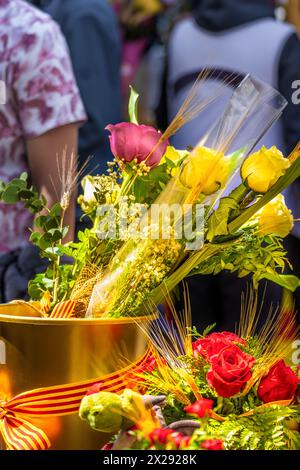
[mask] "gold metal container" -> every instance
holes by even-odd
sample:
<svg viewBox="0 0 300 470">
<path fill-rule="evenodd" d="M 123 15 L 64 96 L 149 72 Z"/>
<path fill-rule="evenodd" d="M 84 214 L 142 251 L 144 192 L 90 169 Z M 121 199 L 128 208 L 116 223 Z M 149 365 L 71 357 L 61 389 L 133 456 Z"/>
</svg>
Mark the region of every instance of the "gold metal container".
<svg viewBox="0 0 300 470">
<path fill-rule="evenodd" d="M 147 341 L 142 331 L 138 326 L 135 319 L 126 318 L 116 319 L 53 319 L 30 316 L 32 313 L 30 305 L 8 305 L 0 305 L 0 402 L 8 396 L 13 397 L 21 393 L 43 387 L 75 383 L 99 377 L 113 372 L 139 359 L 147 349 Z M 99 449 L 111 436 L 92 431 L 86 423 L 81 421 L 77 414 L 67 416 L 40 418 L 33 423 L 45 431 L 51 442 L 53 450 L 86 449 Z M 0 449 L 5 447 L 0 436 Z M 140 318 L 141 323 L 146 319 Z"/>
</svg>

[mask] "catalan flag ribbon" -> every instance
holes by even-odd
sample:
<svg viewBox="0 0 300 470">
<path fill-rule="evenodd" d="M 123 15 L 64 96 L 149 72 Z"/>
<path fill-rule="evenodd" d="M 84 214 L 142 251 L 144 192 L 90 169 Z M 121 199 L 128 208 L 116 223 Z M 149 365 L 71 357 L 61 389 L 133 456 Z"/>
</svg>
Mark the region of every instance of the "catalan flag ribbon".
<svg viewBox="0 0 300 470">
<path fill-rule="evenodd" d="M 59 303 L 55 306 L 50 316 L 50 318 L 71 318 L 75 316 L 75 309 L 77 305 L 77 302 L 73 300 L 68 300 Z"/>
<path fill-rule="evenodd" d="M 101 382 L 101 390 L 118 393 L 128 386 L 128 382 L 136 370 L 140 370 L 141 366 L 147 363 L 152 354 L 149 348 L 140 360 L 114 373 L 98 378 L 78 383 L 37 389 L 23 393 L 13 398 L 6 402 L 0 402 L 0 432 L 6 444 L 8 450 L 45 450 L 49 448 L 51 444 L 45 432 L 35 426 L 30 422 L 30 418 L 38 417 L 59 416 L 77 413 L 82 399 L 90 387 Z"/>
</svg>

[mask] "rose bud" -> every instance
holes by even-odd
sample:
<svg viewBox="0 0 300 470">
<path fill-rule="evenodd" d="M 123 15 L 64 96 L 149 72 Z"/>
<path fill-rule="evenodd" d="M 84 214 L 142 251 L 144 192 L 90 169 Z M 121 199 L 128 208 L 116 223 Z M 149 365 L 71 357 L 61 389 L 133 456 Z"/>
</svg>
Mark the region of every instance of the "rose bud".
<svg viewBox="0 0 300 470">
<path fill-rule="evenodd" d="M 269 149 L 263 146 L 262 149 L 252 154 L 247 158 L 245 160 L 241 168 L 241 178 L 247 183 L 248 187 L 257 193 L 262 194 L 266 193 L 278 180 L 290 166 L 290 161 L 283 156 L 282 152 L 273 146 Z"/>
<path fill-rule="evenodd" d="M 153 127 L 144 125 L 139 125 L 132 123 L 123 122 L 115 125 L 109 125 L 105 128 L 112 134 L 109 136 L 110 142 L 110 147 L 113 154 L 116 159 L 125 163 L 129 163 L 135 160 L 139 163 L 144 162 L 149 167 L 154 167 L 160 163 L 160 161 L 165 153 L 168 144 L 168 140 L 161 141 L 162 134 Z"/>
<path fill-rule="evenodd" d="M 184 411 L 191 415 L 195 416 L 199 418 L 203 418 L 207 416 L 209 416 L 210 410 L 212 410 L 214 404 L 213 400 L 203 398 L 198 400 L 192 404 L 185 407 Z"/>
</svg>

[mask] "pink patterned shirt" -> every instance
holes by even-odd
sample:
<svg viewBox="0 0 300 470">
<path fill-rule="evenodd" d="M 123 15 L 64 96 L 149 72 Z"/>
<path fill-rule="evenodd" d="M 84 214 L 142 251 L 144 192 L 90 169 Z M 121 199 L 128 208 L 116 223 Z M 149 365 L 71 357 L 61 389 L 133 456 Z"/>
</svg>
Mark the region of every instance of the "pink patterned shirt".
<svg viewBox="0 0 300 470">
<path fill-rule="evenodd" d="M 26 140 L 37 137 L 55 128 L 68 124 L 85 120 L 85 114 L 73 73 L 66 44 L 58 26 L 50 17 L 21 0 L 0 0 L 0 80 L 4 82 L 6 87 L 6 99 L 5 104 L 0 103 L 0 179 L 6 182 L 18 176 L 24 171 L 28 171 L 26 156 Z M 28 228 L 32 223 L 32 216 L 19 204 L 12 206 L 0 203 L 0 252 L 6 252 L 21 246 L 28 240 Z"/>
</svg>

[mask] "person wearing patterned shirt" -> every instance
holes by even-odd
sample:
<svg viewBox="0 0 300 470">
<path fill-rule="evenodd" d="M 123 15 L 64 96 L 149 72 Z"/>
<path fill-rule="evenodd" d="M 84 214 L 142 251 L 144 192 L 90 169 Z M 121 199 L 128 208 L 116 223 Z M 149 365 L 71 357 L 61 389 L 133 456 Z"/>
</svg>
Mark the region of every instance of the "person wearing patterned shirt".
<svg viewBox="0 0 300 470">
<path fill-rule="evenodd" d="M 47 15 L 22 0 L 0 0 L 0 81 L 5 84 L 6 98 L 4 104 L 0 104 L 0 179 L 6 182 L 18 176 L 25 171 L 29 173 L 33 184 L 46 196 L 49 206 L 53 205 L 61 191 L 61 186 L 57 158 L 61 158 L 65 149 L 68 162 L 72 152 L 77 153 L 78 127 L 87 119 L 74 76 L 66 43 L 57 24 Z M 11 300 L 4 293 L 7 283 L 6 276 L 10 274 L 10 284 L 16 285 L 21 292 L 13 292 L 17 295 L 26 290 L 27 282 L 26 275 L 34 270 L 32 264 L 38 265 L 40 261 L 38 256 L 33 256 L 27 245 L 29 232 L 28 228 L 32 223 L 32 217 L 21 204 L 10 206 L 0 203 L 0 253 L 7 254 L 0 259 L 0 287 L 2 291 L 2 300 Z M 69 239 L 73 237 L 75 221 L 75 197 L 65 219 L 70 228 Z"/>
</svg>

